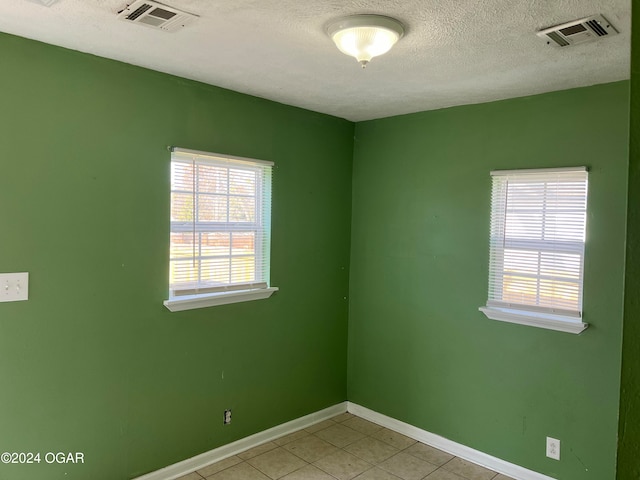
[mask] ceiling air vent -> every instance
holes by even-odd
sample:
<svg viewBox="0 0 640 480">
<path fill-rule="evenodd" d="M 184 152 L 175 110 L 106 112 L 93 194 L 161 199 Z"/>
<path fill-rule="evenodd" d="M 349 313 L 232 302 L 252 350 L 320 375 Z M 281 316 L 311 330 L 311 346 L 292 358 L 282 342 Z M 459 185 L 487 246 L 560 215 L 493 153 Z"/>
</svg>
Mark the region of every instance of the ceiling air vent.
<svg viewBox="0 0 640 480">
<path fill-rule="evenodd" d="M 142 24 L 150 27 L 167 31 L 176 31 L 199 17 L 153 1 L 142 0 L 138 0 L 128 6 L 118 14 L 118 18 L 122 20 Z"/>
<path fill-rule="evenodd" d="M 617 30 L 601 14 L 573 21 L 536 32 L 538 36 L 546 40 L 548 44 L 556 45 L 562 47 L 568 46 L 595 40 L 601 37 L 605 37 L 618 34 Z"/>
</svg>

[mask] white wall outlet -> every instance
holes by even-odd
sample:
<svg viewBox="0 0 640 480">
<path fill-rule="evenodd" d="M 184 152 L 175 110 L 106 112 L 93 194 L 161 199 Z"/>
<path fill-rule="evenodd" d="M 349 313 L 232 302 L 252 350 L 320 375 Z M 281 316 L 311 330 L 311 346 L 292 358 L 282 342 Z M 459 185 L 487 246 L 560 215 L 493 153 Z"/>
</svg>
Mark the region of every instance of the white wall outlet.
<svg viewBox="0 0 640 480">
<path fill-rule="evenodd" d="M 28 300 L 28 290 L 29 276 L 28 272 L 22 272 L 20 273 L 4 273 L 0 274 L 0 302 L 8 302 Z"/>
<path fill-rule="evenodd" d="M 230 423 L 231 423 L 231 417 L 232 413 L 231 409 L 228 409 L 224 411 L 223 424 L 226 425 Z"/>
<path fill-rule="evenodd" d="M 556 460 L 560 460 L 560 440 L 550 437 L 546 437 L 546 456 Z"/>
</svg>

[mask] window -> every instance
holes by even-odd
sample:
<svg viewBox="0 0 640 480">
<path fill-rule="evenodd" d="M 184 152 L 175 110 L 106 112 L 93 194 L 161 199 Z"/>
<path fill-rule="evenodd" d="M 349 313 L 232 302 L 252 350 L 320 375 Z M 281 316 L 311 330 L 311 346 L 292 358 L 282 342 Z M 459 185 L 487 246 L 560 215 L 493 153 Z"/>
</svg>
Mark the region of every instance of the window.
<svg viewBox="0 0 640 480">
<path fill-rule="evenodd" d="M 163 303 L 172 311 L 267 298 L 278 288 L 269 287 L 270 246 L 271 173 L 273 163 L 203 152 L 174 148 L 171 157 L 171 211 L 169 299 Z"/>
<path fill-rule="evenodd" d="M 504 171 L 491 172 L 493 180 L 491 216 L 489 281 L 488 305 L 480 308 L 489 318 L 580 334 L 589 325 L 582 323 L 583 273 L 587 198 L 587 172 L 585 167 L 575 168 Z"/>
</svg>

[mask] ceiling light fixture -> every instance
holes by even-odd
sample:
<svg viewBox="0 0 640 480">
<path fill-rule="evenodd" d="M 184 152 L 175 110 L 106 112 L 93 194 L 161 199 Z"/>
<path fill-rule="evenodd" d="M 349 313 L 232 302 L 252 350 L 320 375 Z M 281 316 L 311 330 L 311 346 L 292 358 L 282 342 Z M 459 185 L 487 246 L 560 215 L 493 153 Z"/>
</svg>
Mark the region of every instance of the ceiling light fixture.
<svg viewBox="0 0 640 480">
<path fill-rule="evenodd" d="M 404 34 L 404 27 L 399 21 L 389 17 L 378 15 L 363 14 L 344 17 L 330 22 L 327 26 L 327 33 L 332 39 L 340 51 L 356 58 L 364 69 L 372 58 L 387 53 Z"/>
</svg>

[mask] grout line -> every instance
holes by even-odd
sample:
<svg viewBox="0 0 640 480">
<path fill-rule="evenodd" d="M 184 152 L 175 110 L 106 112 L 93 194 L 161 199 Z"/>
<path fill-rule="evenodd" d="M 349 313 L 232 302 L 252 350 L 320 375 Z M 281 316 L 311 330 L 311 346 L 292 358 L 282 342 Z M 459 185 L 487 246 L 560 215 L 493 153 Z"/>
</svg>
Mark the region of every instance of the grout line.
<svg viewBox="0 0 640 480">
<path fill-rule="evenodd" d="M 371 466 L 359 473 L 356 478 L 364 473 L 379 467 L 379 465 L 401 453 L 404 453 L 416 459 L 436 467 L 433 471 L 427 474 L 422 480 L 429 480 L 429 477 L 439 470 L 454 474 L 464 480 L 469 480 L 467 477 L 456 472 L 451 471 L 444 467 L 460 457 L 455 456 L 441 465 L 435 465 L 412 454 L 406 451 L 414 445 L 421 442 L 415 442 L 401 449 L 373 436 L 378 433 L 384 428 L 383 426 L 369 434 L 357 430 L 342 424 L 345 422 L 354 418 L 362 418 L 352 414 L 338 422 L 335 418 L 327 419 L 335 425 L 330 425 L 320 430 L 313 432 L 308 432 L 306 427 L 290 433 L 288 435 L 298 432 L 304 431 L 308 434 L 290 442 L 280 445 L 276 444 L 276 447 L 254 457 L 247 459 L 243 459 L 238 463 L 225 468 L 207 477 L 202 476 L 198 471 L 194 471 L 198 476 L 205 480 L 211 480 L 220 473 L 244 463 L 250 467 L 260 472 L 271 480 L 278 480 L 309 466 L 316 468 L 337 480 L 335 476 L 319 467 L 313 462 L 309 462 L 296 454 L 283 447 L 289 444 L 307 437 L 312 436 L 330 445 L 340 451 L 359 459 L 369 464 Z M 250 460 L 278 449 L 289 453 L 298 459 L 304 462 L 304 465 L 282 476 L 278 479 L 274 479 L 257 467 L 248 462 Z M 391 457 L 386 458 L 380 462 L 374 463 L 368 461 L 346 450 L 345 448 L 357 442 L 367 438 L 377 440 L 397 450 Z M 340 425 L 356 433 L 364 436 L 339 447 L 316 435 L 336 425 Z M 316 462 L 335 453 L 333 452 L 316 459 Z M 500 474 L 494 471 L 494 475 L 490 478 L 493 480 Z M 386 472 L 397 477 L 402 480 L 402 478 L 390 472 Z M 376 424 L 365 419 L 366 421 Z M 470 463 L 475 465 L 472 461 Z M 285 437 L 285 435 L 279 438 Z"/>
</svg>

